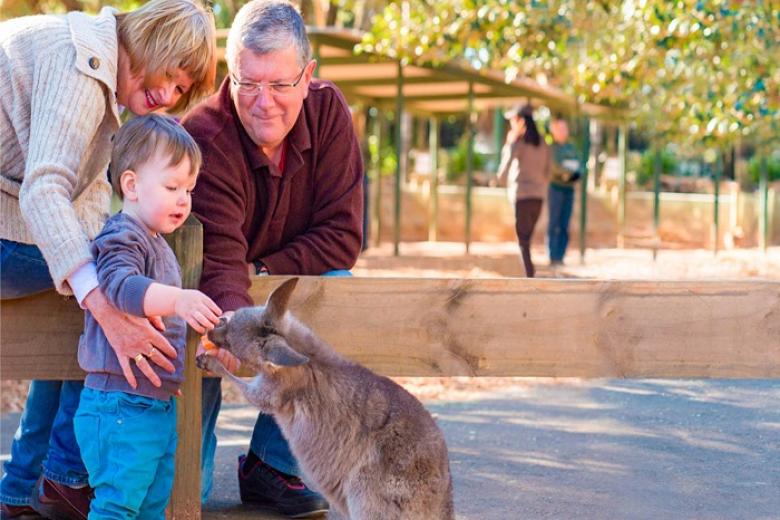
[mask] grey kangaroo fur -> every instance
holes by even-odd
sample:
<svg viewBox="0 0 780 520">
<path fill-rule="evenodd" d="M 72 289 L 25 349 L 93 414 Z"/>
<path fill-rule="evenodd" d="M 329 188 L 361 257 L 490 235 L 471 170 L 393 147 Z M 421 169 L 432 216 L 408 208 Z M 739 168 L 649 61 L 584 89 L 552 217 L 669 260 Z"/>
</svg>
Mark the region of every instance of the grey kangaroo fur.
<svg viewBox="0 0 780 520">
<path fill-rule="evenodd" d="M 240 309 L 228 320 L 222 320 L 209 334 L 209 338 L 220 347 L 228 350 L 258 374 L 252 381 L 245 381 L 229 373 L 215 357 L 200 355 L 198 365 L 231 380 L 239 387 L 248 400 L 263 412 L 274 416 L 300 465 L 304 480 L 327 498 L 334 510 L 350 520 L 448 520 L 454 518 L 451 478 L 445 440 L 435 421 L 419 401 L 397 384 L 341 356 L 286 310 L 297 279 L 286 281 L 272 292 L 265 306 Z"/>
</svg>

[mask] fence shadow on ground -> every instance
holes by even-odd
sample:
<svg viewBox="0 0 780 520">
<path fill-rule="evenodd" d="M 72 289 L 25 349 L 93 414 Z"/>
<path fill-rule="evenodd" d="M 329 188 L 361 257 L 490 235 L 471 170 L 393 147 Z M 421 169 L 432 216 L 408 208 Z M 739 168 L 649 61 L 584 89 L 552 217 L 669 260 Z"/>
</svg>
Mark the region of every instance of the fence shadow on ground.
<svg viewBox="0 0 780 520">
<path fill-rule="evenodd" d="M 469 401 L 427 403 L 447 436 L 459 520 L 486 520 L 516 518 L 640 519 L 661 518 L 773 518 L 780 507 L 780 409 L 780 381 L 675 380 L 601 381 L 571 381 L 534 385 L 492 394 L 487 398 Z M 236 457 L 246 448 L 255 416 L 251 407 L 226 404 L 218 429 L 220 444 L 217 463 L 218 486 L 203 518 L 274 518 L 240 507 L 236 479 Z"/>
</svg>

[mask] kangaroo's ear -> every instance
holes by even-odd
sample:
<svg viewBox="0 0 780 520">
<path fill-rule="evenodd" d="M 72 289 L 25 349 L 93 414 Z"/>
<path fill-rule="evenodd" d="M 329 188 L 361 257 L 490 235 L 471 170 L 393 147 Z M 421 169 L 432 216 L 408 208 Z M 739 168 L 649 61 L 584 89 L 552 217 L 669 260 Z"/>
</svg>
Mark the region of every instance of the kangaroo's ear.
<svg viewBox="0 0 780 520">
<path fill-rule="evenodd" d="M 266 303 L 265 314 L 273 322 L 281 319 L 287 310 L 291 295 L 298 281 L 298 277 L 287 280 L 271 292 Z"/>
<path fill-rule="evenodd" d="M 267 348 L 265 355 L 265 360 L 274 365 L 281 367 L 286 367 L 299 366 L 305 364 L 309 361 L 308 357 L 295 351 L 291 348 L 283 341 L 276 341 Z"/>
</svg>

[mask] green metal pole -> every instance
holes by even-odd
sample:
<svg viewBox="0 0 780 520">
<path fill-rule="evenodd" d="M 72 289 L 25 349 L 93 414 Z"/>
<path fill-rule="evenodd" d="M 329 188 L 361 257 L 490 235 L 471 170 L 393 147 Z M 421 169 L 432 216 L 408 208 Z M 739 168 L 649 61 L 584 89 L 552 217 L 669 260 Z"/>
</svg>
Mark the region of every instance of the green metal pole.
<svg viewBox="0 0 780 520">
<path fill-rule="evenodd" d="M 581 143 L 582 143 L 581 153 L 582 175 L 579 183 L 580 187 L 579 239 L 580 253 L 580 260 L 583 264 L 585 260 L 587 220 L 587 199 L 588 167 L 590 152 L 590 121 L 588 117 L 584 117 L 582 121 L 582 126 L 583 130 Z"/>
<path fill-rule="evenodd" d="M 319 42 L 315 42 L 312 49 L 313 53 L 313 58 L 317 61 L 317 65 L 314 70 L 313 75 L 314 78 L 319 78 L 320 76 L 319 70 L 320 60 L 320 46 Z"/>
<path fill-rule="evenodd" d="M 437 241 L 438 219 L 438 177 L 439 165 L 438 161 L 439 147 L 439 120 L 435 115 L 429 118 L 429 151 L 431 159 L 430 196 L 430 213 L 429 218 L 428 241 Z"/>
<path fill-rule="evenodd" d="M 402 121 L 404 105 L 403 82 L 403 68 L 400 60 L 397 64 L 397 89 L 395 121 L 395 138 L 396 160 L 394 207 L 394 233 L 393 237 L 394 247 L 394 255 L 399 256 L 401 224 L 401 193 L 402 159 Z"/>
<path fill-rule="evenodd" d="M 496 167 L 494 168 L 496 171 L 500 162 L 501 152 L 505 138 L 504 134 L 506 123 L 502 110 L 497 106 L 494 110 L 494 136 L 495 158 L 495 163 Z"/>
<path fill-rule="evenodd" d="M 619 174 L 618 193 L 618 206 L 617 211 L 618 229 L 617 244 L 618 248 L 623 248 L 625 244 L 626 201 L 626 186 L 627 154 L 627 128 L 625 124 L 621 124 L 619 128 L 618 141 L 618 151 L 620 170 Z"/>
<path fill-rule="evenodd" d="M 762 156 L 759 163 L 759 186 L 760 208 L 759 231 L 759 247 L 766 253 L 768 249 L 769 238 L 768 234 L 769 228 L 768 224 L 769 222 L 768 177 L 768 166 L 766 156 Z"/>
<path fill-rule="evenodd" d="M 720 184 L 722 165 L 722 156 L 719 150 L 714 167 L 715 168 L 714 177 L 714 195 L 713 218 L 713 253 L 717 255 L 719 247 L 719 206 Z"/>
<path fill-rule="evenodd" d="M 382 181 L 381 160 L 382 138 L 382 126 L 383 112 L 377 107 L 373 107 L 371 110 L 373 116 L 372 123 L 372 138 L 374 142 L 374 149 L 371 157 L 375 188 L 374 191 L 375 200 L 374 198 L 373 210 L 375 227 L 374 240 L 375 246 L 379 246 L 381 242 L 381 229 L 382 213 L 381 209 L 382 203 Z"/>
<path fill-rule="evenodd" d="M 469 82 L 468 99 L 468 121 L 467 125 L 468 139 L 466 163 L 466 172 L 467 176 L 466 191 L 465 243 L 466 254 L 469 254 L 471 239 L 472 201 L 473 165 L 473 157 L 474 139 L 475 131 L 473 119 L 474 99 L 474 93 L 473 82 Z"/>
<path fill-rule="evenodd" d="M 653 215 L 653 230 L 654 234 L 653 243 L 653 260 L 656 261 L 658 250 L 660 246 L 659 224 L 660 222 L 660 179 L 662 167 L 661 145 L 657 141 L 654 156 L 653 172 L 654 184 Z"/>
</svg>

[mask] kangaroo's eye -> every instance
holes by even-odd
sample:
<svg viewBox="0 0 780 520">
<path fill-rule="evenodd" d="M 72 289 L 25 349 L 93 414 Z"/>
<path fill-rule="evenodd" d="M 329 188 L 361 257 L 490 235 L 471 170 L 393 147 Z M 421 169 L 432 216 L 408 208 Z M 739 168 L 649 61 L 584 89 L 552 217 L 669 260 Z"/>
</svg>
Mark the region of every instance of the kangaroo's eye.
<svg viewBox="0 0 780 520">
<path fill-rule="evenodd" d="M 278 332 L 271 326 L 267 325 L 263 325 L 260 330 L 260 335 L 263 336 L 278 335 Z"/>
</svg>

